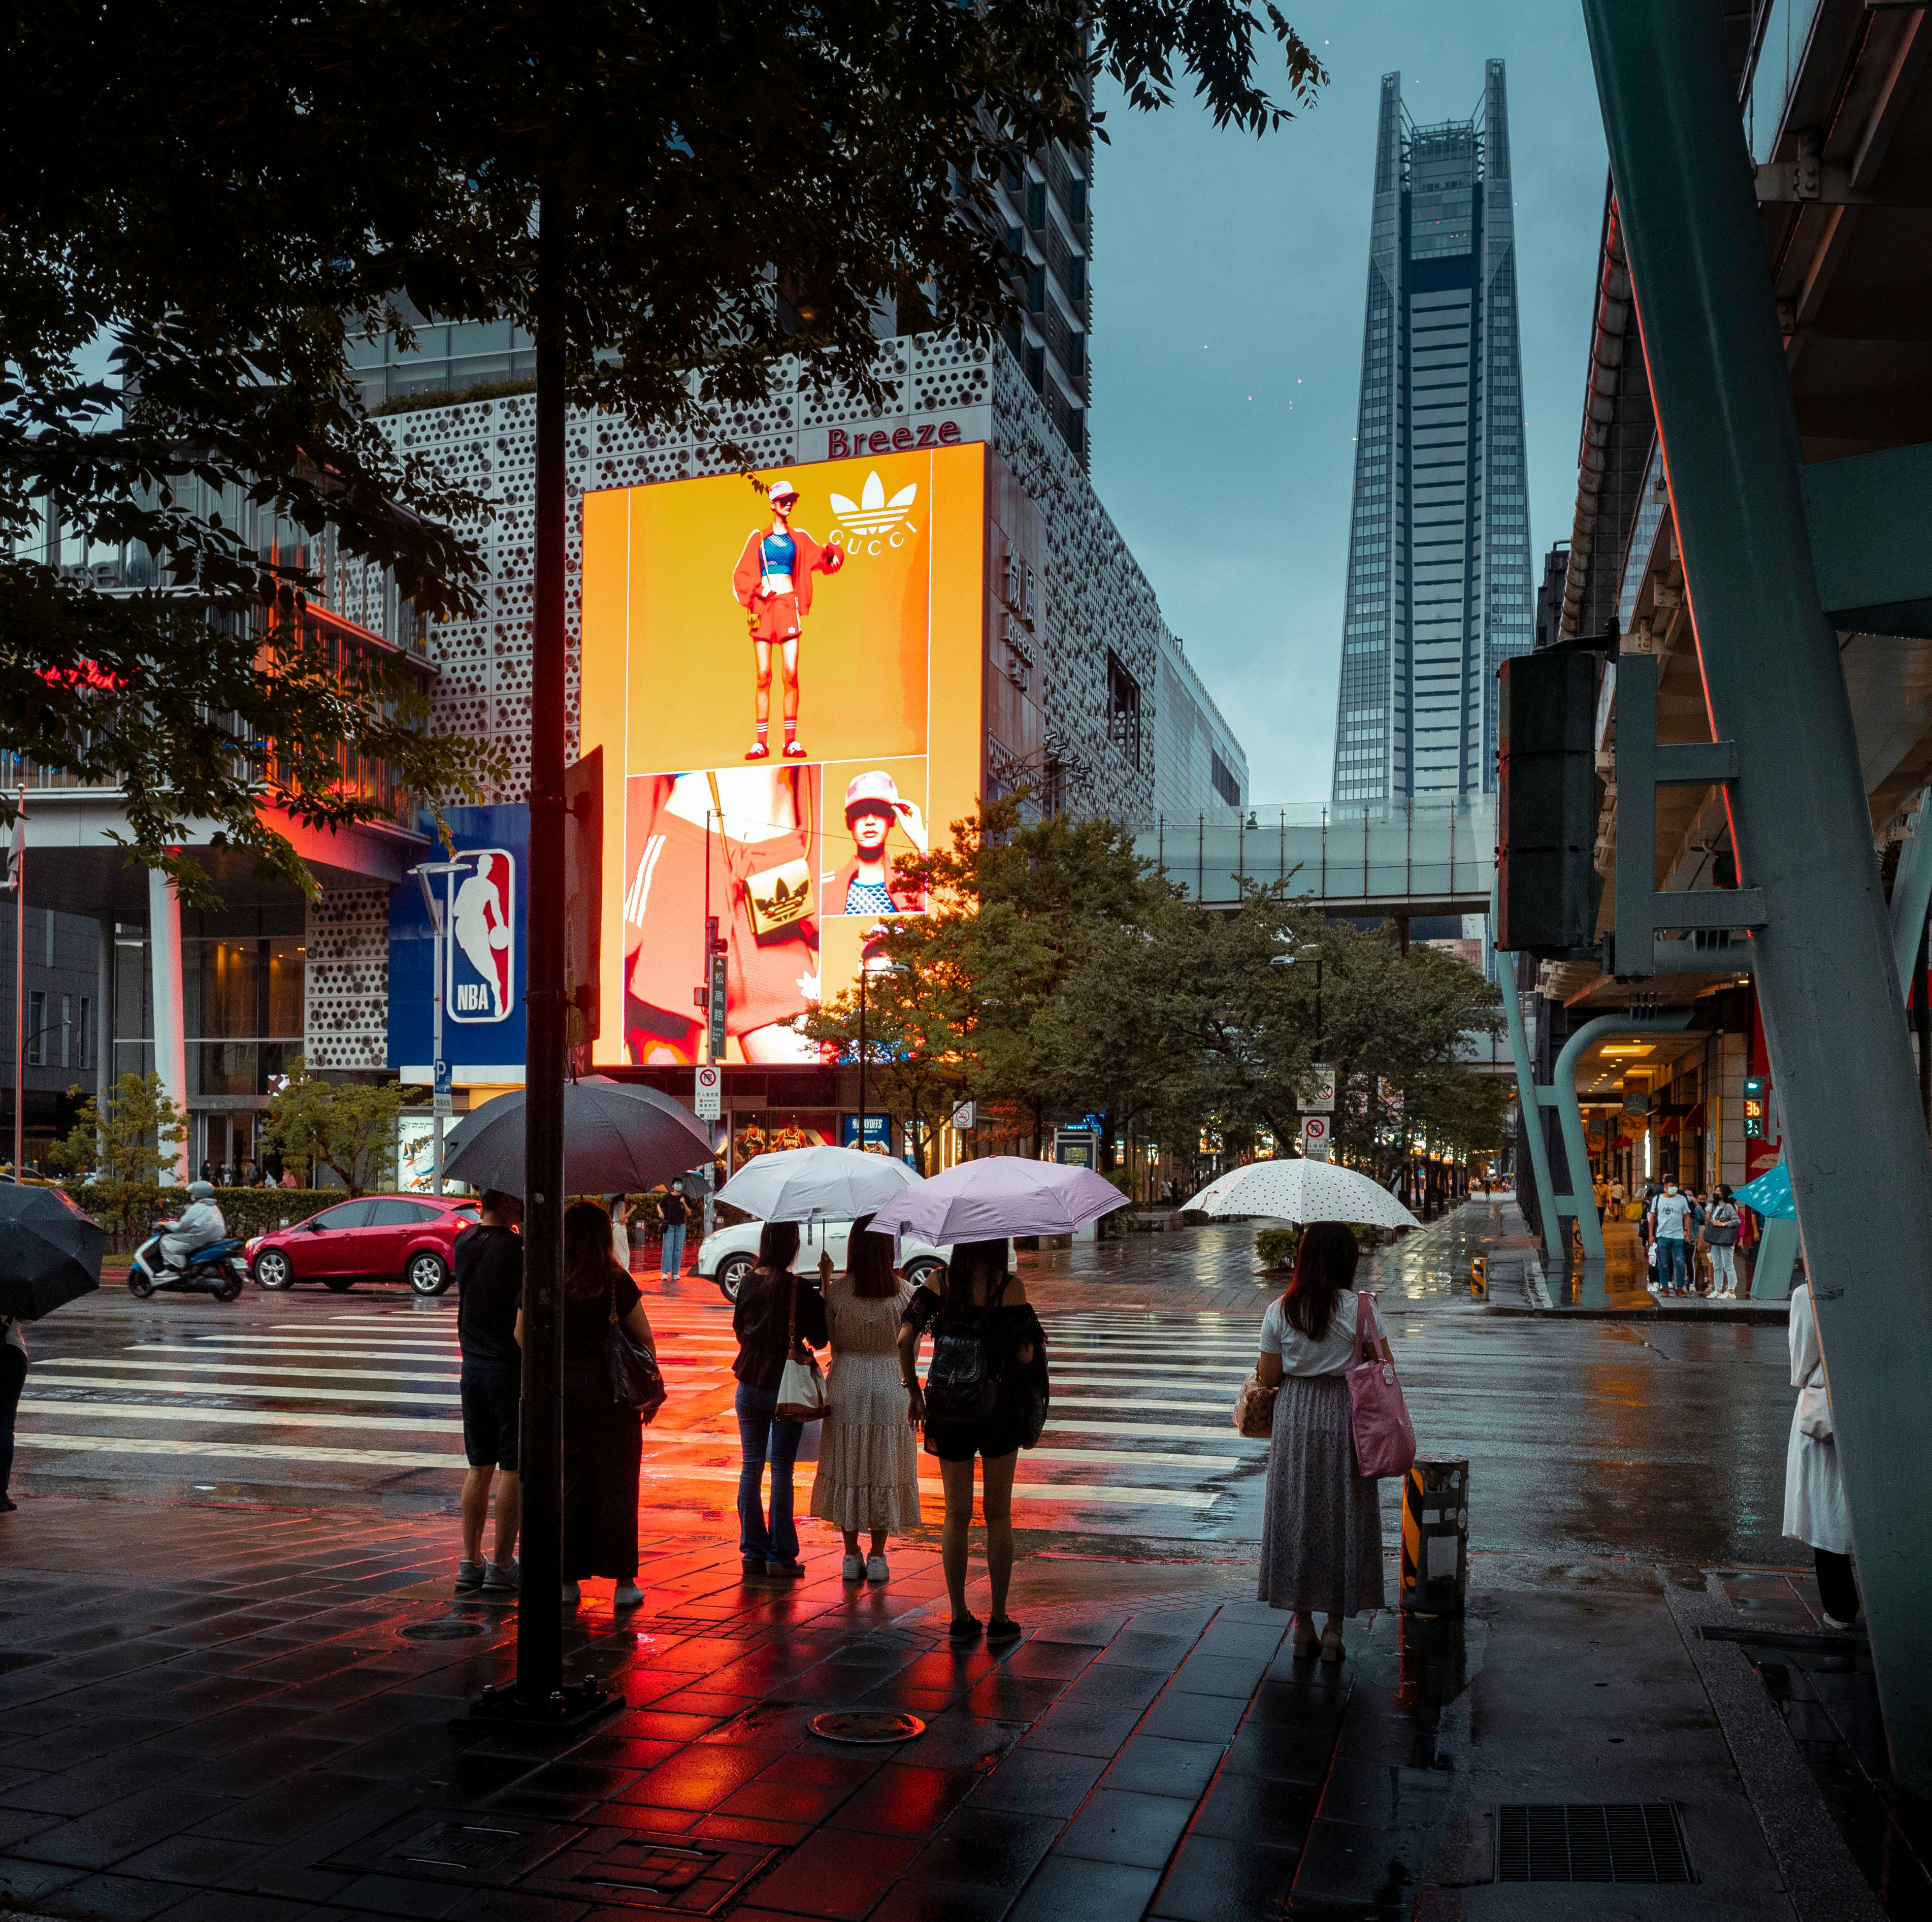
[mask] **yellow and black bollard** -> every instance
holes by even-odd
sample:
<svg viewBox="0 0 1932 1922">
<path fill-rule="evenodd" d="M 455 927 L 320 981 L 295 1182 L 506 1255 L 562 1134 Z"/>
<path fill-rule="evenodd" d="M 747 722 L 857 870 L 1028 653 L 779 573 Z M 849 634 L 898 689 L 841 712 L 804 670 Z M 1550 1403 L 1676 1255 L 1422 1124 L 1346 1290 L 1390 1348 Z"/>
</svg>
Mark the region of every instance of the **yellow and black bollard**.
<svg viewBox="0 0 1932 1922">
<path fill-rule="evenodd" d="M 1460 1616 L 1464 1610 L 1466 1583 L 1468 1464 L 1467 1459 L 1418 1458 L 1405 1477 L 1402 1528 L 1401 1607 L 1420 1614 Z"/>
<path fill-rule="evenodd" d="M 1472 1258 L 1470 1288 L 1472 1296 L 1478 1299 L 1487 1299 L 1489 1293 L 1486 1255 L 1478 1252 Z"/>
</svg>

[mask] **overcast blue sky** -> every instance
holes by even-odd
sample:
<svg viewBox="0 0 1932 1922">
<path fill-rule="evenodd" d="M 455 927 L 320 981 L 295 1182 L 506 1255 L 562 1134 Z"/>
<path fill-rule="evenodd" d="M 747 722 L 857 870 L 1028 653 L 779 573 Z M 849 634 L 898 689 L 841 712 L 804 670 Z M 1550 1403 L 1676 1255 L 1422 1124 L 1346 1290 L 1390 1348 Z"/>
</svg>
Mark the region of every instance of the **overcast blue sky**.
<svg viewBox="0 0 1932 1922">
<path fill-rule="evenodd" d="M 1104 98 L 1112 143 L 1098 149 L 1094 194 L 1092 473 L 1097 488 L 1249 757 L 1253 796 L 1261 802 L 1324 800 L 1328 797 L 1371 197 L 1372 147 L 1381 75 L 1400 70 L 1408 111 L 1420 123 L 1468 116 L 1479 104 L 1486 58 L 1508 62 L 1523 349 L 1534 578 L 1548 545 L 1569 532 L 1606 161 L 1580 11 L 1574 0 L 1282 0 L 1284 12 L 1322 52 L 1333 77 L 1315 107 L 1261 140 L 1217 130 L 1193 103 L 1148 117 Z"/>
</svg>

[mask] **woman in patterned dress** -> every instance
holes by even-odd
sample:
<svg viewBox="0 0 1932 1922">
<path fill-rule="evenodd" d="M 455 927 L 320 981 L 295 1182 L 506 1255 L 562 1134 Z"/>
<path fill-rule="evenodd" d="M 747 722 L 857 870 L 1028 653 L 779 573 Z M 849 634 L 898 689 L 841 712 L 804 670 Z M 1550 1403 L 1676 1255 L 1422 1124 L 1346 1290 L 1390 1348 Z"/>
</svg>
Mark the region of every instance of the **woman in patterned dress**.
<svg viewBox="0 0 1932 1922">
<path fill-rule="evenodd" d="M 820 1275 L 830 1341 L 830 1410 L 825 1419 L 809 1512 L 839 1528 L 844 1537 L 843 1580 L 884 1583 L 890 1577 L 885 1551 L 888 1535 L 903 1533 L 920 1520 L 916 1443 L 900 1373 L 898 1336 L 901 1317 L 913 1291 L 891 1264 L 892 1245 L 888 1236 L 866 1233 L 872 1216 L 855 1221 L 849 1239 L 846 1274 L 833 1277 L 829 1257 L 821 1257 Z M 870 1533 L 870 1555 L 861 1561 L 859 1538 L 862 1530 Z"/>
</svg>

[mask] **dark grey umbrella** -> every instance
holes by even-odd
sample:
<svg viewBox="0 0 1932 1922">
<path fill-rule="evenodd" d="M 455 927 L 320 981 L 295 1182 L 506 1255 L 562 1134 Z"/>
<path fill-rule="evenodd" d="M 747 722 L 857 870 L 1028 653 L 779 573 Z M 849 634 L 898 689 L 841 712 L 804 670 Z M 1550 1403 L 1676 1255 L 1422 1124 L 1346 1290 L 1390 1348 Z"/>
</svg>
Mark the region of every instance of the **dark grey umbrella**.
<svg viewBox="0 0 1932 1922">
<path fill-rule="evenodd" d="M 106 1233 L 58 1188 L 34 1185 L 0 1184 L 0 1314 L 22 1320 L 36 1320 L 65 1302 L 98 1289 Z"/>
<path fill-rule="evenodd" d="M 566 1084 L 563 1108 L 566 1191 L 577 1194 L 620 1193 L 646 1189 L 670 1181 L 712 1158 L 710 1133 L 684 1107 L 654 1089 L 596 1077 Z M 456 1125 L 445 1167 L 446 1178 L 523 1197 L 525 1191 L 525 1098 L 521 1091 L 496 1098 Z"/>
</svg>

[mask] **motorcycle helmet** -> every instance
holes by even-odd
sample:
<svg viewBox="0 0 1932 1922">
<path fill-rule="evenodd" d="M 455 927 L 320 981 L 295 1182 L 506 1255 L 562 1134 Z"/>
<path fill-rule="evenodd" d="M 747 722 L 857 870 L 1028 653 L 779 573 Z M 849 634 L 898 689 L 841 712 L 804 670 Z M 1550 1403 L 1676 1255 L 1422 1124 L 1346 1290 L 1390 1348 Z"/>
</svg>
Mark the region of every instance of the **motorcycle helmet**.
<svg viewBox="0 0 1932 1922">
<path fill-rule="evenodd" d="M 196 1180 L 188 1185 L 185 1192 L 190 1200 L 196 1202 L 212 1200 L 216 1191 L 213 1185 L 206 1181 Z"/>
</svg>

